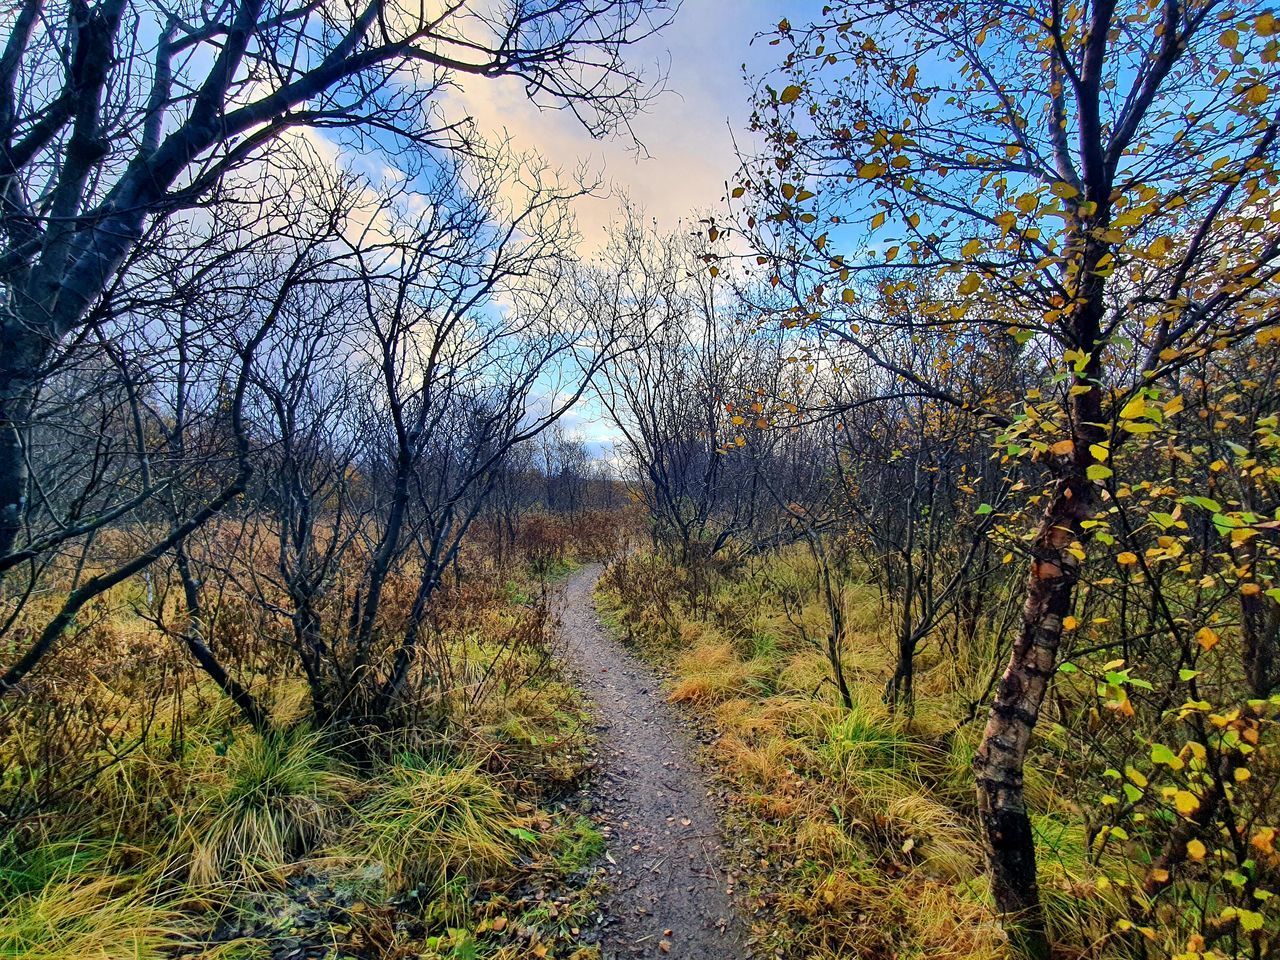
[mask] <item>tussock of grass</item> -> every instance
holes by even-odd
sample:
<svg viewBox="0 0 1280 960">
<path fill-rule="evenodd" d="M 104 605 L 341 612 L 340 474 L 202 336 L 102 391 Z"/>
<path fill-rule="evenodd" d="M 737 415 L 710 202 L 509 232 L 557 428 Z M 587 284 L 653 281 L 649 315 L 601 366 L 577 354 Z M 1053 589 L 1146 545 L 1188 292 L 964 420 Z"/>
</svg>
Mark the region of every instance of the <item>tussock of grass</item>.
<svg viewBox="0 0 1280 960">
<path fill-rule="evenodd" d="M 1113 862 L 1099 866 L 1091 862 L 1083 825 L 1045 815 L 1032 817 L 1032 827 L 1036 842 L 1038 871 L 1040 875 L 1042 896 L 1047 922 L 1058 935 L 1078 935 L 1080 931 L 1108 929 L 1114 916 L 1120 915 L 1126 907 L 1124 892 L 1121 887 L 1110 882 L 1110 874 L 1122 870 L 1121 865 Z"/>
<path fill-rule="evenodd" d="M 711 642 L 704 641 L 679 658 L 677 668 L 680 678 L 671 691 L 670 698 L 673 702 L 687 702 L 705 706 L 720 703 L 747 692 L 760 690 L 773 673 L 772 663 L 763 657 L 744 662 L 738 659 L 731 644 L 723 641 Z"/>
<path fill-rule="evenodd" d="M 836 720 L 828 729 L 820 755 L 823 761 L 839 776 L 845 780 L 864 779 L 878 779 L 887 776 L 909 775 L 912 763 L 921 757 L 921 747 L 895 728 L 886 717 L 877 717 L 867 708 L 857 705 Z"/>
<path fill-rule="evenodd" d="M 118 843 L 112 839 L 95 837 L 73 838 L 49 838 L 25 851 L 17 852 L 11 835 L 7 842 L 0 844 L 0 898 L 7 899 L 35 893 L 56 882 L 64 881 L 92 870 L 100 871 L 118 851 Z"/>
<path fill-rule="evenodd" d="M 257 886 L 278 880 L 286 867 L 311 849 L 324 837 L 351 782 L 336 770 L 335 760 L 316 734 L 304 730 L 265 737 L 249 735 L 232 743 L 214 785 L 182 815 L 177 847 L 186 850 L 184 860 L 192 886 L 203 887 L 226 881 Z"/>
<path fill-rule="evenodd" d="M 391 766 L 384 775 L 385 784 L 361 809 L 352 841 L 363 847 L 371 858 L 382 865 L 388 885 L 395 890 L 441 891 L 454 878 L 472 878 L 513 867 L 518 855 L 518 842 L 522 837 L 533 840 L 528 819 L 514 814 L 502 789 L 476 766 L 452 767 L 438 763 L 417 764 L 410 760 Z"/>
<path fill-rule="evenodd" d="M 143 885 L 112 877 L 88 879 L 72 878 L 51 881 L 32 891 L 6 899 L 0 907 L 0 957 L 30 960 L 150 960 L 168 956 L 183 942 L 186 924 L 181 914 L 146 891 Z"/>
<path fill-rule="evenodd" d="M 591 821 L 587 817 L 578 816 L 566 827 L 557 833 L 554 844 L 554 854 L 557 860 L 566 870 L 577 870 L 588 867 L 604 855 L 606 844 L 603 836 Z"/>
<path fill-rule="evenodd" d="M 761 738 L 754 744 L 746 742 L 735 734 L 727 734 L 718 744 L 717 753 L 735 776 L 754 786 L 767 788 L 779 786 L 790 777 L 791 771 L 788 762 L 788 742 L 781 737 L 773 736 Z"/>
</svg>

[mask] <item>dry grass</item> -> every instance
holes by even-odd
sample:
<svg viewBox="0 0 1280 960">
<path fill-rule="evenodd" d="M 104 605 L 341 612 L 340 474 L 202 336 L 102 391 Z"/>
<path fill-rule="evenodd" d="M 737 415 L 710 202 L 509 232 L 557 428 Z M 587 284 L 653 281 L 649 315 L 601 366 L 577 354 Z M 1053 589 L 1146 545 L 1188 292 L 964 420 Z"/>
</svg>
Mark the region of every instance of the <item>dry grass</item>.
<svg viewBox="0 0 1280 960">
<path fill-rule="evenodd" d="M 351 779 L 336 770 L 336 762 L 317 734 L 302 730 L 263 738 L 250 734 L 234 742 L 212 776 L 215 785 L 179 814 L 179 827 L 172 847 L 195 888 L 226 882 L 259 886 L 278 882 L 288 868 L 322 841 L 339 814 L 345 793 L 353 786 Z"/>
<path fill-rule="evenodd" d="M 918 709 L 914 722 L 891 716 L 880 699 L 892 664 L 892 648 L 875 595 L 863 588 L 846 589 L 845 667 L 856 703 L 851 711 L 839 704 L 825 652 L 805 639 L 824 635 L 826 614 L 816 595 L 816 569 L 802 552 L 769 561 L 754 577 L 728 584 L 709 602 L 714 624 L 684 616 L 666 637 L 639 641 L 642 649 L 664 649 L 663 659 L 675 664 L 670 699 L 693 708 L 717 735 L 707 755 L 732 786 L 736 803 L 734 834 L 745 849 L 766 851 L 745 883 L 767 908 L 756 931 L 769 951 L 786 958 L 938 957 L 983 960 L 1001 955 L 1004 939 L 980 895 L 981 851 L 963 806 L 970 798 L 965 739 L 957 744 L 938 736 L 950 707 Z M 646 592 L 619 593 L 617 580 L 607 580 L 603 600 L 613 619 L 639 630 L 660 618 L 640 608 L 651 599 Z M 778 590 L 808 589 L 809 600 L 785 614 L 778 599 Z M 919 679 L 921 691 L 945 688 L 941 657 Z"/>
<path fill-rule="evenodd" d="M 6 899 L 0 907 L 0 957 L 30 960 L 151 960 L 169 956 L 175 948 L 190 938 L 191 921 L 136 880 L 109 876 L 87 877 L 71 875 L 60 879 L 53 879 L 32 891 Z"/>
<path fill-rule="evenodd" d="M 511 802 L 498 785 L 475 766 L 453 767 L 439 763 L 420 763 L 407 758 L 385 772 L 383 785 L 361 809 L 347 844 L 363 848 L 381 867 L 392 890 L 404 891 L 416 888 L 425 894 L 441 892 L 455 878 L 471 879 L 512 868 L 523 837 L 532 841 L 531 820 L 514 813 Z"/>
</svg>

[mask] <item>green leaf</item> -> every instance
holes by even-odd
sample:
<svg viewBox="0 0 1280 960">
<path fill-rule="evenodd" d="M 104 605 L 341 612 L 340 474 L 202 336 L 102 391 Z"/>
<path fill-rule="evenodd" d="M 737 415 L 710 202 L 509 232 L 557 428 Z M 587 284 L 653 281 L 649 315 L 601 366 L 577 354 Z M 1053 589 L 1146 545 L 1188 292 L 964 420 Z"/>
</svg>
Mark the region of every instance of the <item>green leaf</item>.
<svg viewBox="0 0 1280 960">
<path fill-rule="evenodd" d="M 1185 504 L 1198 506 L 1213 513 L 1221 513 L 1222 508 L 1217 501 L 1207 497 L 1195 496 L 1183 496 L 1180 502 Z"/>
<path fill-rule="evenodd" d="M 1151 746 L 1151 759 L 1153 763 L 1165 765 L 1172 765 L 1177 761 L 1177 757 L 1170 748 L 1162 744 L 1156 743 Z"/>
</svg>

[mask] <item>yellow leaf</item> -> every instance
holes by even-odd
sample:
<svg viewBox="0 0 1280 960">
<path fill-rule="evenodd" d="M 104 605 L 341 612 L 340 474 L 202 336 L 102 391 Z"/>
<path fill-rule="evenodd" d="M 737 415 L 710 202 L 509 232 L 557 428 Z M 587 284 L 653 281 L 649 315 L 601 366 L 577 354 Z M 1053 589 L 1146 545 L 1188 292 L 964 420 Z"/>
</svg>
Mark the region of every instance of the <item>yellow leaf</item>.
<svg viewBox="0 0 1280 960">
<path fill-rule="evenodd" d="M 1165 416 L 1170 416 L 1180 412 L 1184 409 L 1184 398 L 1180 395 L 1173 398 L 1165 403 L 1163 408 Z"/>
<path fill-rule="evenodd" d="M 1070 439 L 1064 439 L 1054 443 L 1050 448 L 1050 452 L 1056 455 L 1070 455 L 1074 450 L 1074 442 Z"/>
<path fill-rule="evenodd" d="M 885 223 L 886 215 L 884 212 L 879 212 L 871 219 L 871 227 L 873 230 L 878 229 Z"/>
<path fill-rule="evenodd" d="M 1280 25 L 1273 14 L 1269 13 L 1263 13 L 1255 20 L 1254 27 L 1259 36 L 1270 36 L 1280 31 Z"/>
<path fill-rule="evenodd" d="M 800 86 L 796 85 L 790 85 L 783 90 L 779 98 L 783 104 L 789 104 L 795 102 L 800 96 L 802 91 Z"/>
<path fill-rule="evenodd" d="M 1126 432 L 1134 434 L 1147 434 L 1156 432 L 1158 428 L 1154 423 L 1127 421 L 1120 425 Z"/>
<path fill-rule="evenodd" d="M 1120 552 L 1116 557 L 1116 562 L 1122 566 L 1129 566 L 1137 563 L 1137 555 L 1128 551 Z"/>
<path fill-rule="evenodd" d="M 1251 105 L 1258 106 L 1266 102 L 1270 94 L 1270 89 L 1266 84 L 1260 83 L 1256 83 L 1249 88 L 1245 94 L 1245 101 Z"/>
<path fill-rule="evenodd" d="M 976 273 L 971 272 L 963 278 L 958 287 L 958 293 L 966 296 L 975 292 L 979 289 L 980 283 L 980 279 Z"/>
<path fill-rule="evenodd" d="M 871 179 L 876 177 L 883 173 L 884 169 L 881 165 L 874 163 L 864 163 L 859 167 L 858 174 L 861 179 Z"/>
<path fill-rule="evenodd" d="M 851 289 L 847 288 L 842 291 L 841 298 L 844 303 L 851 304 L 855 302 L 855 292 Z"/>
<path fill-rule="evenodd" d="M 1277 830 L 1272 827 L 1264 827 L 1257 830 L 1251 839 L 1251 845 L 1260 851 L 1271 856 L 1275 853 L 1274 843 L 1277 836 Z"/>
<path fill-rule="evenodd" d="M 1239 35 L 1237 31 L 1233 29 L 1228 29 L 1221 34 L 1218 41 L 1221 46 L 1228 49 L 1235 49 L 1239 41 Z"/>
<path fill-rule="evenodd" d="M 1120 412 L 1119 416 L 1123 419 L 1134 419 L 1140 417 L 1145 413 L 1146 409 L 1145 399 L 1143 395 L 1139 394 L 1128 401 Z"/>
<path fill-rule="evenodd" d="M 1186 848 L 1187 854 L 1190 859 L 1197 861 L 1203 860 L 1207 853 L 1205 845 L 1199 839 L 1192 839 L 1187 843 Z M 1187 793 L 1183 791 L 1179 793 Z M 1187 796 L 1191 796 L 1188 792 Z"/>
<path fill-rule="evenodd" d="M 1187 818 L 1196 811 L 1200 805 L 1199 799 L 1193 794 L 1186 790 L 1177 790 L 1174 796 L 1174 805 L 1179 814 Z"/>
<path fill-rule="evenodd" d="M 1018 210 L 1027 214 L 1035 212 L 1038 208 L 1039 204 L 1038 198 L 1033 194 L 1028 193 L 1020 196 L 1015 204 Z"/>
<path fill-rule="evenodd" d="M 973 238 L 965 243 L 960 251 L 965 258 L 974 258 L 981 250 L 981 241 L 977 238 Z"/>
<path fill-rule="evenodd" d="M 1202 627 L 1197 632 L 1195 636 L 1196 641 L 1203 650 L 1207 652 L 1213 649 L 1220 641 L 1219 636 L 1210 627 Z"/>
<path fill-rule="evenodd" d="M 1078 626 L 1078 621 L 1076 617 L 1072 616 L 1067 616 L 1063 618 L 1063 630 L 1069 632 L 1075 630 Z"/>
<path fill-rule="evenodd" d="M 1241 585 L 1239 589 L 1241 594 L 1245 596 L 1257 596 L 1261 591 L 1261 587 L 1256 583 L 1252 582 L 1248 582 Z"/>
</svg>

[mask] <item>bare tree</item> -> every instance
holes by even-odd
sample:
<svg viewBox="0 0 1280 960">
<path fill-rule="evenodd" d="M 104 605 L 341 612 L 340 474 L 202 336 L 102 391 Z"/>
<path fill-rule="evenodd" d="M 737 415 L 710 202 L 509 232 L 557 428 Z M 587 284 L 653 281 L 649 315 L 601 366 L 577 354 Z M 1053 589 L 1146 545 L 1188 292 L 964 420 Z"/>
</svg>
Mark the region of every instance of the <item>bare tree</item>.
<svg viewBox="0 0 1280 960">
<path fill-rule="evenodd" d="M 4 245 L 0 261 L 0 557 L 11 553 L 20 533 L 30 491 L 24 438 L 36 390 L 63 339 L 91 323 L 109 288 L 128 272 L 131 259 L 162 220 L 223 198 L 229 174 L 292 142 L 281 138 L 292 130 L 376 147 L 385 143 L 409 172 L 434 165 L 433 148 L 469 148 L 466 127 L 443 120 L 435 106 L 436 93 L 460 76 L 523 80 L 535 101 L 572 110 L 592 132 L 601 133 L 625 121 L 650 92 L 621 58 L 627 45 L 661 27 L 671 13 L 653 0 L 548 0 L 504 7 L 466 1 L 431 10 L 378 0 L 352 5 L 303 2 L 274 5 L 248 0 L 212 11 L 175 4 L 104 0 L 95 5 L 69 0 L 52 9 L 41 0 L 19 3 L 0 61 L 0 232 Z"/>
</svg>

